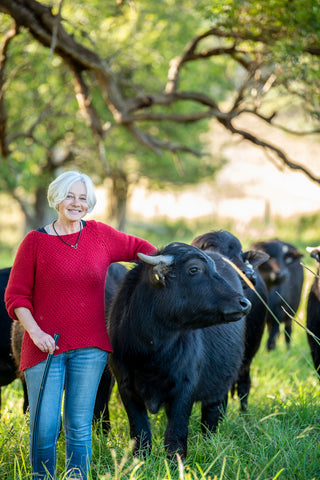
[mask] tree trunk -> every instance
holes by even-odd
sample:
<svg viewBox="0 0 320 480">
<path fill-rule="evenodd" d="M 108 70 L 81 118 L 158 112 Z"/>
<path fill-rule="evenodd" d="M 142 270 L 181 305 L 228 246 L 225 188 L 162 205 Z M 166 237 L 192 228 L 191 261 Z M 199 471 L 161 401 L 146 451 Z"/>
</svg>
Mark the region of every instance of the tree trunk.
<svg viewBox="0 0 320 480">
<path fill-rule="evenodd" d="M 122 231 L 125 231 L 126 225 L 126 221 L 127 205 L 129 182 L 127 176 L 123 171 L 116 170 L 112 172 L 111 181 L 112 181 L 111 196 L 111 218 L 116 225 L 116 228 Z"/>
</svg>

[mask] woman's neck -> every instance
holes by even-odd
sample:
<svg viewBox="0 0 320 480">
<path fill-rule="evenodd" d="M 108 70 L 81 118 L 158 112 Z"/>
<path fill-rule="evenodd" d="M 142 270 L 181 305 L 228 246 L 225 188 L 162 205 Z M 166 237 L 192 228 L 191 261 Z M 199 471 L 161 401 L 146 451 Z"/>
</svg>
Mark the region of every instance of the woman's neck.
<svg viewBox="0 0 320 480">
<path fill-rule="evenodd" d="M 54 222 L 54 224 L 55 230 L 61 235 L 66 235 L 74 233 L 79 232 L 81 225 L 81 220 L 71 221 L 64 221 L 60 219 L 59 219 Z"/>
</svg>

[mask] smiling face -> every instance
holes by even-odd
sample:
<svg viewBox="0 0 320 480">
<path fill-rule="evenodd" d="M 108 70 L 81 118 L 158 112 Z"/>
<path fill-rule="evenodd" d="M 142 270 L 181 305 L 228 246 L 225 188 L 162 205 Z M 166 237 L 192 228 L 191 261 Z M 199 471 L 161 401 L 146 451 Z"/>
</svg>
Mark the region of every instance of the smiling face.
<svg viewBox="0 0 320 480">
<path fill-rule="evenodd" d="M 71 222 L 79 222 L 87 214 L 89 206 L 87 200 L 87 193 L 85 183 L 78 181 L 72 184 L 66 197 L 59 205 L 59 217 L 60 221 L 68 223 Z"/>
</svg>

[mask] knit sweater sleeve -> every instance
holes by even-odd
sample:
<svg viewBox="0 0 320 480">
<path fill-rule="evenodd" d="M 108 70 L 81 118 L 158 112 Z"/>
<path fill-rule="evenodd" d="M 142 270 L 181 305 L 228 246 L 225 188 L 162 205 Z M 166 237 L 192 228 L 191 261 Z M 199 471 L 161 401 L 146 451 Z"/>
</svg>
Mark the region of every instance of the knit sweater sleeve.
<svg viewBox="0 0 320 480">
<path fill-rule="evenodd" d="M 32 299 L 34 280 L 35 264 L 34 257 L 34 236 L 32 231 L 26 235 L 19 247 L 14 261 L 5 292 L 5 301 L 7 310 L 9 315 L 12 319 L 17 320 L 14 310 L 19 307 L 27 307 L 33 315 L 33 304 Z"/>
<path fill-rule="evenodd" d="M 120 262 L 118 261 L 130 262 L 138 259 L 137 253 L 151 254 L 155 252 L 156 248 L 152 244 L 145 240 L 135 236 L 126 234 L 115 229 L 103 223 L 97 223 L 98 228 L 102 229 L 103 235 L 107 240 L 107 244 L 111 247 L 109 250 L 111 262 Z"/>
</svg>

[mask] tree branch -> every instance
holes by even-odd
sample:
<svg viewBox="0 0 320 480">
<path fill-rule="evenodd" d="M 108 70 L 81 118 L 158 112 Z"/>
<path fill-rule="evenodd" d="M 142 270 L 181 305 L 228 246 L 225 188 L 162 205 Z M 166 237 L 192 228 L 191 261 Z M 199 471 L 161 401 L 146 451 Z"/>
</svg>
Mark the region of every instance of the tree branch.
<svg viewBox="0 0 320 480">
<path fill-rule="evenodd" d="M 84 117 L 93 134 L 98 146 L 98 150 L 100 159 L 104 167 L 106 175 L 110 175 L 111 169 L 107 159 L 106 151 L 104 145 L 104 140 L 106 132 L 101 124 L 100 118 L 92 103 L 90 96 L 88 87 L 84 81 L 82 73 L 71 66 L 74 76 L 74 81 L 76 96 L 80 110 Z"/>
<path fill-rule="evenodd" d="M 264 94 L 277 80 L 277 73 L 268 72 L 266 77 L 253 78 L 261 63 L 261 44 L 269 45 L 273 27 L 268 31 L 270 38 L 252 34 L 244 28 L 243 32 L 237 31 L 225 31 L 221 28 L 213 28 L 196 37 L 187 45 L 182 54 L 171 61 L 165 88 L 162 93 L 142 94 L 127 99 L 123 96 L 121 81 L 102 57 L 94 50 L 89 50 L 75 40 L 73 36 L 68 34 L 62 25 L 60 15 L 53 15 L 51 8 L 34 0 L 0 0 L 0 10 L 12 16 L 18 24 L 27 28 L 31 35 L 43 45 L 61 57 L 73 74 L 79 107 L 85 117 L 98 144 L 101 157 L 107 166 L 104 148 L 105 129 L 101 120 L 91 101 L 90 91 L 83 79 L 82 71 L 89 71 L 98 83 L 106 106 L 113 116 L 115 123 L 125 127 L 145 146 L 158 154 L 163 150 L 172 151 L 184 151 L 198 156 L 202 154 L 191 148 L 169 141 L 164 141 L 140 130 L 135 123 L 146 121 L 155 122 L 171 121 L 177 123 L 191 123 L 214 117 L 230 131 L 258 146 L 272 152 L 280 159 L 282 163 L 292 169 L 301 171 L 314 181 L 320 184 L 320 180 L 306 168 L 290 160 L 281 149 L 245 131 L 233 126 L 231 120 L 247 110 L 241 108 L 246 91 L 254 80 Z M 178 91 L 180 71 L 188 62 L 217 55 L 228 55 L 245 69 L 248 75 L 238 91 L 232 106 L 227 112 L 222 112 L 214 99 L 200 92 Z M 182 102 L 193 102 L 196 110 L 185 114 L 153 111 L 154 106 L 171 106 Z M 201 41 L 210 37 L 225 39 L 226 45 L 222 47 L 196 51 Z M 259 48 L 246 51 L 244 46 L 241 50 L 239 45 L 242 40 L 260 43 Z M 268 117 L 261 114 L 255 109 L 250 112 L 271 124 L 275 113 Z M 5 131 L 0 131 L 1 149 L 7 147 L 4 143 Z M 317 47 L 309 46 L 308 50 L 310 54 L 317 55 Z M 0 111 L 2 126 L 5 115 Z"/>
<path fill-rule="evenodd" d="M 128 128 L 136 137 L 140 143 L 144 145 L 154 152 L 155 154 L 160 155 L 163 150 L 172 152 L 173 153 L 180 151 L 186 152 L 198 157 L 205 155 L 203 153 L 191 148 L 181 144 L 173 142 L 163 141 L 158 138 L 144 132 L 137 128 L 137 126 L 133 124 L 129 124 Z"/>
<path fill-rule="evenodd" d="M 290 169 L 300 171 L 316 183 L 320 183 L 320 177 L 315 176 L 310 170 L 301 165 L 290 160 L 288 156 L 279 148 L 270 143 L 258 138 L 254 135 L 247 131 L 234 127 L 231 121 L 227 121 L 224 119 L 218 119 L 223 126 L 232 133 L 240 135 L 243 139 L 247 140 L 253 144 L 263 148 L 273 153 L 281 160 L 282 164 L 290 168 Z"/>
<path fill-rule="evenodd" d="M 0 46 L 0 150 L 3 157 L 5 158 L 9 155 L 10 151 L 9 146 L 9 142 L 7 136 L 7 116 L 5 102 L 5 71 L 6 63 L 8 59 L 8 52 L 9 44 L 18 33 L 18 29 L 15 23 L 12 28 L 6 33 Z"/>
<path fill-rule="evenodd" d="M 171 60 L 168 74 L 168 78 L 165 90 L 166 93 L 172 93 L 176 91 L 178 87 L 179 78 L 180 72 L 185 63 L 196 60 L 203 59 L 215 56 L 225 55 L 229 55 L 247 69 L 248 69 L 251 62 L 249 62 L 241 55 L 248 55 L 248 52 L 240 49 L 236 50 L 236 45 L 213 48 L 196 53 L 196 49 L 201 41 L 211 36 L 216 36 L 216 29 L 211 29 L 194 38 L 185 49 L 181 55 Z"/>
</svg>

